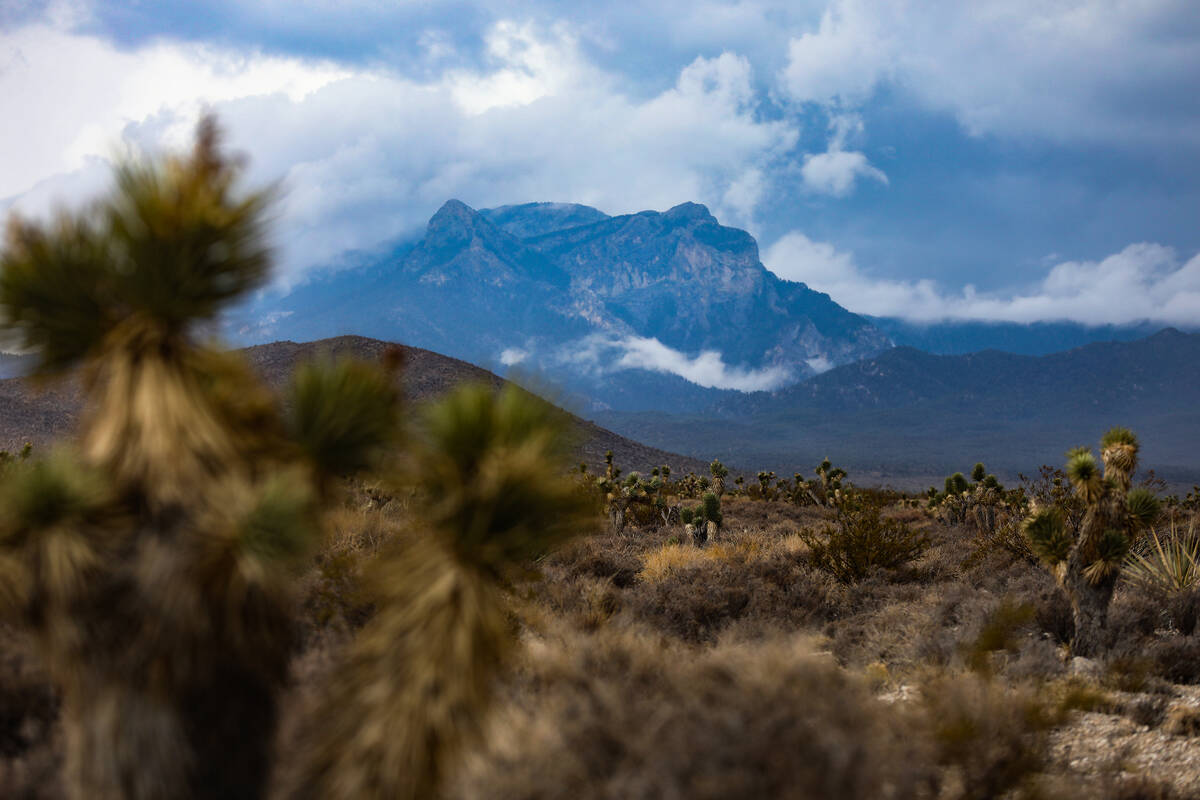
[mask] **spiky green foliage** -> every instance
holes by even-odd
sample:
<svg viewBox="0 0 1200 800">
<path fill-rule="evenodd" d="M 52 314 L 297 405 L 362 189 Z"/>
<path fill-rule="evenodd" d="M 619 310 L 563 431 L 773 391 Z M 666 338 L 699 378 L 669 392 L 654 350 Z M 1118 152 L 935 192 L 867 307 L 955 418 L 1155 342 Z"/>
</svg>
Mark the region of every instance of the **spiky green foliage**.
<svg viewBox="0 0 1200 800">
<path fill-rule="evenodd" d="M 960 494 L 969 490 L 969 484 L 963 473 L 957 472 L 952 475 L 947 477 L 945 481 L 944 487 L 946 494 Z"/>
<path fill-rule="evenodd" d="M 1127 493 L 1125 499 L 1128 517 L 1135 533 L 1148 529 L 1157 520 L 1161 513 L 1162 506 L 1160 501 L 1150 490 L 1143 488 L 1134 488 Z"/>
<path fill-rule="evenodd" d="M 1130 553 L 1123 572 L 1126 581 L 1152 594 L 1169 598 L 1194 591 L 1200 587 L 1200 537 L 1194 529 L 1190 530 L 1181 529 L 1177 524 L 1160 536 L 1159 531 L 1151 530 L 1141 551 L 1135 550 Z"/>
<path fill-rule="evenodd" d="M 380 559 L 375 579 L 381 610 L 356 640 L 316 721 L 296 795 L 304 797 L 367 797 L 422 798 L 435 796 L 440 778 L 459 746 L 478 732 L 495 672 L 510 647 L 502 588 L 504 578 L 581 529 L 583 499 L 569 479 L 560 479 L 562 418 L 543 402 L 513 387 L 496 394 L 487 387 L 466 387 L 439 403 L 429 414 L 429 436 L 414 453 L 411 476 L 423 501 L 425 534 L 402 542 Z"/>
<path fill-rule="evenodd" d="M 1102 490 L 1103 477 L 1099 466 L 1092 452 L 1086 449 L 1075 449 L 1069 455 L 1065 470 L 1069 480 L 1085 503 L 1092 503 L 1098 498 Z"/>
<path fill-rule="evenodd" d="M 979 483 L 983 481 L 987 474 L 985 465 L 981 462 L 977 462 L 972 471 L 971 478 L 974 482 Z"/>
<path fill-rule="evenodd" d="M 707 521 L 715 522 L 719 528 L 723 522 L 723 517 L 718 496 L 712 492 L 703 494 L 702 502 L 703 518 Z"/>
<path fill-rule="evenodd" d="M 264 214 L 271 192 L 236 193 L 237 166 L 221 154 L 216 123 L 207 118 L 200 126 L 191 158 L 126 164 L 118 169 L 116 190 L 102 202 L 80 214 L 63 214 L 50 228 L 12 219 L 0 274 L 0 304 L 10 325 L 21 335 L 24 347 L 39 353 L 39 369 L 49 372 L 71 366 L 104 346 L 107 336 L 122 327 L 136 327 L 166 343 L 188 332 L 195 322 L 210 319 L 228 302 L 261 285 L 268 276 L 270 257 L 265 243 Z"/>
<path fill-rule="evenodd" d="M 1066 560 L 1074 543 L 1074 538 L 1065 526 L 1065 518 L 1060 508 L 1054 507 L 1041 509 L 1025 521 L 1023 530 L 1035 554 L 1052 566 Z"/>
<path fill-rule="evenodd" d="M 726 487 L 726 479 L 729 473 L 728 468 L 715 458 L 709 465 L 710 474 L 712 475 L 712 486 L 715 494 L 719 497 L 724 495 Z"/>
<path fill-rule="evenodd" d="M 1130 541 L 1123 531 L 1107 527 L 1097 538 L 1095 544 L 1095 558 L 1084 570 L 1083 575 L 1091 583 L 1095 584 L 1116 576 L 1120 569 L 1122 564 L 1130 549 Z"/>
<path fill-rule="evenodd" d="M 380 453 L 395 443 L 393 438 L 398 428 L 396 417 L 398 394 L 389 375 L 374 367 L 349 359 L 319 361 L 300 366 L 293 378 L 290 389 L 290 410 L 287 421 L 289 437 L 297 443 L 304 456 L 320 474 L 332 476 L 348 475 L 370 467 Z"/>
<path fill-rule="evenodd" d="M 286 674 L 293 571 L 317 537 L 321 493 L 314 479 L 321 470 L 355 468 L 377 443 L 389 441 L 396 416 L 388 379 L 356 365 L 302 375 L 293 424 L 285 424 L 273 398 L 239 357 L 199 345 L 196 327 L 266 279 L 270 260 L 263 233 L 266 192 L 237 192 L 237 165 L 220 152 L 215 124 L 205 120 L 190 157 L 122 166 L 114 191 L 81 213 L 63 213 L 51 226 L 13 220 L 0 262 L 0 316 L 36 357 L 42 375 L 80 365 L 89 409 L 80 426 L 81 446 L 29 464 L 14 464 L 0 488 L 0 594 L 9 617 L 32 633 L 62 694 L 67 790 L 72 797 L 257 797 L 265 790 L 277 692 Z M 309 455 L 316 470 L 291 467 L 297 449 Z"/>
</svg>

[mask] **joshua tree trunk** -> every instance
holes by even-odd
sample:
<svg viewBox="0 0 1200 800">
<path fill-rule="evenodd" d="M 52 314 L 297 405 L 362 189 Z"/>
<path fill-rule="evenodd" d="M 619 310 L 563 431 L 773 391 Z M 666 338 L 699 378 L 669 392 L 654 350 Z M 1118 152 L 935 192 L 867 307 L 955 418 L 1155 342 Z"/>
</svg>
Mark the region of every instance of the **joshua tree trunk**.
<svg viewBox="0 0 1200 800">
<path fill-rule="evenodd" d="M 626 522 L 626 512 L 624 500 L 619 499 L 614 501 L 610 504 L 609 511 L 609 520 L 612 533 L 620 533 L 624 529 Z"/>
<path fill-rule="evenodd" d="M 1084 575 L 1082 560 L 1076 551 L 1068 561 L 1062 579 L 1062 585 L 1072 604 L 1075 631 L 1070 650 L 1073 655 L 1091 658 L 1103 652 L 1107 646 L 1107 620 L 1109 607 L 1116 585 L 1116 574 L 1097 583 L 1089 582 Z"/>
<path fill-rule="evenodd" d="M 712 487 L 715 494 L 720 498 L 725 492 L 726 486 L 724 477 L 720 476 L 715 476 L 712 481 Z"/>
</svg>

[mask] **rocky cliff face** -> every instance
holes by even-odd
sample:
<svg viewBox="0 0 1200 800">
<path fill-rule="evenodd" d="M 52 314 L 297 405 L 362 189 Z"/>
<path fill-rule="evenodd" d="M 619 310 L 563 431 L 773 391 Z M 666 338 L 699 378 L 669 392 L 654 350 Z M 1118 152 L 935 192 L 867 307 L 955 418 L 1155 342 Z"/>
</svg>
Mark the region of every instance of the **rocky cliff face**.
<svg viewBox="0 0 1200 800">
<path fill-rule="evenodd" d="M 720 225 L 704 206 L 688 202 L 669 210 L 612 217 L 581 205 L 540 203 L 477 211 L 452 199 L 432 217 L 424 237 L 412 247 L 356 271 L 331 276 L 255 312 L 274 325 L 244 339 L 311 338 L 347 333 L 395 338 L 484 364 L 521 365 L 561 382 L 600 406 L 653 407 L 668 409 L 684 394 L 687 381 L 719 387 L 737 375 L 736 387 L 776 386 L 801 380 L 827 367 L 874 355 L 891 345 L 887 337 L 870 323 L 802 284 L 782 281 L 763 267 L 754 238 L 744 231 Z M 659 370 L 662 381 L 630 380 L 630 369 Z"/>
</svg>

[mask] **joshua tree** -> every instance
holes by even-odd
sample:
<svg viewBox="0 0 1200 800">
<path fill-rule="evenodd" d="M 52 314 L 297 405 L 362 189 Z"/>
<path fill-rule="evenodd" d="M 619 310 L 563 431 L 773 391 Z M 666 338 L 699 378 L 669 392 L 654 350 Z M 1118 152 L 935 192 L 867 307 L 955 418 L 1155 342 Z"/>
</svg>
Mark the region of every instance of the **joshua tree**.
<svg viewBox="0 0 1200 800">
<path fill-rule="evenodd" d="M 624 529 L 626 522 L 626 512 L 628 504 L 628 495 L 623 491 L 624 487 L 617 481 L 622 471 L 615 466 L 613 453 L 610 449 L 605 455 L 606 468 L 604 476 L 597 478 L 596 485 L 604 499 L 604 507 L 609 520 L 610 529 L 614 532 L 619 532 Z"/>
<path fill-rule="evenodd" d="M 503 582 L 526 564 L 583 527 L 580 491 L 560 473 L 562 414 L 513 386 L 498 394 L 483 386 L 462 389 L 431 411 L 428 441 L 415 447 L 411 479 L 423 501 L 422 528 L 381 557 L 374 576 L 381 608 L 355 641 L 308 733 L 302 768 L 291 796 L 319 798 L 427 798 L 436 796 L 439 781 L 462 741 L 477 733 L 496 672 L 513 643 L 503 598 Z"/>
<path fill-rule="evenodd" d="M 1137 465 L 1138 441 L 1129 429 L 1117 427 L 1106 432 L 1100 444 L 1103 473 L 1090 449 L 1078 448 L 1068 454 L 1066 473 L 1084 513 L 1076 525 L 1071 523 L 1064 508 L 1057 505 L 1037 509 L 1025 522 L 1024 531 L 1034 552 L 1050 567 L 1072 603 L 1075 625 L 1072 650 L 1076 655 L 1090 657 L 1101 651 L 1106 644 L 1105 637 L 1108 609 L 1124 560 L 1132 544 L 1157 519 L 1160 508 L 1158 500 L 1147 489 L 1131 488 L 1131 480 Z"/>
<path fill-rule="evenodd" d="M 685 525 L 685 531 L 691 535 L 694 543 L 698 546 L 703 546 L 707 541 L 715 539 L 723 523 L 723 517 L 718 496 L 713 492 L 706 492 L 703 496 L 701 505 L 695 508 L 683 508 L 680 515 L 682 521 Z"/>
<path fill-rule="evenodd" d="M 719 497 L 723 496 L 725 489 L 725 482 L 729 472 L 728 468 L 723 465 L 718 459 L 714 459 L 708 467 L 712 476 L 712 488 L 714 493 Z"/>
<path fill-rule="evenodd" d="M 269 254 L 262 241 L 266 193 L 236 193 L 236 168 L 219 150 L 215 124 L 204 120 L 190 158 L 121 167 L 113 193 L 80 214 L 63 213 L 50 226 L 12 220 L 0 265 L 0 308 L 6 324 L 38 358 L 38 372 L 43 378 L 78 368 L 89 403 L 76 452 L 61 450 L 6 477 L 0 502 L 0 608 L 32 632 L 62 693 L 68 792 L 87 798 L 256 797 L 264 790 L 277 695 L 287 662 L 290 575 L 312 541 L 334 475 L 367 467 L 394 436 L 397 398 L 390 375 L 348 362 L 312 366 L 296 378 L 286 416 L 237 356 L 200 345 L 197 328 L 268 277 Z"/>
<path fill-rule="evenodd" d="M 846 470 L 833 466 L 829 458 L 825 458 L 814 470 L 820 481 L 819 485 L 814 485 L 809 482 L 805 482 L 810 498 L 818 505 L 836 506 L 842 501 L 842 481 L 847 475 Z"/>
<path fill-rule="evenodd" d="M 759 485 L 760 499 L 767 500 L 773 499 L 773 493 L 771 489 L 771 485 L 777 475 L 772 471 L 761 471 L 756 475 Z"/>
</svg>

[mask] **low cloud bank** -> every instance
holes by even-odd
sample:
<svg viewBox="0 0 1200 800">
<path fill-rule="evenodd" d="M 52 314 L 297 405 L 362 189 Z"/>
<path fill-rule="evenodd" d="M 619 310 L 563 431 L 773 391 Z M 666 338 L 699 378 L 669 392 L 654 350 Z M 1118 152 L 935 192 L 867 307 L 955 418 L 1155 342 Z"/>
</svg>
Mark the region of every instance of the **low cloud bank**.
<svg viewBox="0 0 1200 800">
<path fill-rule="evenodd" d="M 851 253 L 839 251 L 829 243 L 813 241 L 800 232 L 790 232 L 765 250 L 764 263 L 780 277 L 805 283 L 853 311 L 872 315 L 897 317 L 916 322 L 955 320 L 1018 322 L 1069 321 L 1091 325 L 1126 324 L 1144 321 L 1193 327 L 1200 323 L 1200 253 L 1184 262 L 1173 248 L 1151 243 L 1135 243 L 1098 261 L 1066 261 L 1053 266 L 1040 282 L 1004 292 L 978 293 L 971 284 L 956 292 L 942 288 L 930 280 L 909 281 L 873 278 L 858 268 Z"/>
<path fill-rule="evenodd" d="M 575 347 L 569 349 L 564 360 L 604 372 L 611 372 L 626 369 L 642 369 L 676 375 L 706 388 L 728 389 L 746 392 L 772 390 L 792 382 L 793 377 L 790 371 L 782 367 L 755 369 L 727 365 L 718 351 L 708 350 L 691 357 L 666 345 L 654 338 L 631 336 L 619 337 L 615 336 L 595 335 L 584 339 Z"/>
</svg>

